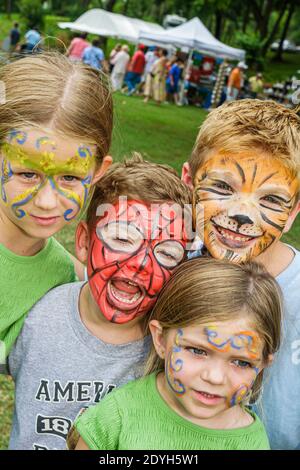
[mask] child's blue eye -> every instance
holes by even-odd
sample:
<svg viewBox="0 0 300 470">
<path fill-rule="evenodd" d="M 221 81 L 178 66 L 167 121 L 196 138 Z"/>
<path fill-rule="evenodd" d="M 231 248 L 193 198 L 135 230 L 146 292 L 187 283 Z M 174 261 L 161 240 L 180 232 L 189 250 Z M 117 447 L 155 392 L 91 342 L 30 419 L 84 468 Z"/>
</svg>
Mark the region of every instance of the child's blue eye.
<svg viewBox="0 0 300 470">
<path fill-rule="evenodd" d="M 65 175 L 61 178 L 65 181 L 64 182 L 70 183 L 73 182 L 78 181 L 78 178 L 74 176 L 70 175 Z"/>
<path fill-rule="evenodd" d="M 251 368 L 253 367 L 252 364 L 247 361 L 240 360 L 236 359 L 238 360 L 234 360 L 233 363 L 234 364 L 238 367 L 246 369 L 247 368 Z"/>
<path fill-rule="evenodd" d="M 206 351 L 205 351 L 202 349 L 191 347 L 187 347 L 185 348 L 193 354 L 193 355 L 198 356 L 205 356 L 207 355 Z"/>
<path fill-rule="evenodd" d="M 30 172 L 21 172 L 23 173 L 19 173 L 19 177 L 20 176 L 24 179 L 28 181 L 34 181 L 34 179 L 38 177 L 38 175 L 34 173 Z"/>
</svg>

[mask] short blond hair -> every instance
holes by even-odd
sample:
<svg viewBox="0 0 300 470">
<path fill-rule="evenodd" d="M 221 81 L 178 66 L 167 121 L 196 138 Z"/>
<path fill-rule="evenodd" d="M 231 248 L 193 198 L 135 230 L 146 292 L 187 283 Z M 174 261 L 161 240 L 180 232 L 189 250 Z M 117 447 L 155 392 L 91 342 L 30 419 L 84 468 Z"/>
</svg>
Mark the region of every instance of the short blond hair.
<svg viewBox="0 0 300 470">
<path fill-rule="evenodd" d="M 202 165 L 207 154 L 213 150 L 220 150 L 232 154 L 242 151 L 247 151 L 258 148 L 264 151 L 272 157 L 280 160 L 283 164 L 294 172 L 300 181 L 300 118 L 296 112 L 270 100 L 245 99 L 226 103 L 210 112 L 200 129 L 189 162 L 192 178 L 194 179 L 197 171 Z"/>
<path fill-rule="evenodd" d="M 104 156 L 108 153 L 111 142 L 113 119 L 113 105 L 108 80 L 103 73 L 84 64 L 72 62 L 66 57 L 58 53 L 44 53 L 25 57 L 10 63 L 0 68 L 0 78 L 5 88 L 5 101 L 0 106 L 0 145 L 12 129 L 20 129 L 29 127 L 50 128 L 61 134 L 97 145 L 97 162 L 99 166 Z"/>
<path fill-rule="evenodd" d="M 190 189 L 182 182 L 174 169 L 167 165 L 154 163 L 143 159 L 139 153 L 135 152 L 131 158 L 125 158 L 124 161 L 113 164 L 101 179 L 95 186 L 95 190 L 87 211 L 87 223 L 90 230 L 94 228 L 98 206 L 105 203 L 115 203 L 120 196 L 127 196 L 128 199 L 137 198 L 148 203 L 157 203 L 170 201 L 179 204 L 182 208 L 186 204 L 191 204 L 192 198 Z"/>
<path fill-rule="evenodd" d="M 282 295 L 280 287 L 274 278 L 266 271 L 264 267 L 256 262 L 238 265 L 225 260 L 219 260 L 212 258 L 202 257 L 187 261 L 178 267 L 163 288 L 147 322 L 155 319 L 159 321 L 165 335 L 169 329 L 177 329 L 195 325 L 223 321 L 234 320 L 245 315 L 259 336 L 263 344 L 262 358 L 264 363 L 268 363 L 269 355 L 273 354 L 279 350 L 281 339 L 282 305 Z M 145 374 L 164 370 L 164 360 L 159 357 L 153 344 L 146 366 Z M 261 384 L 263 375 L 261 371 L 255 381 L 253 388 L 253 396 L 257 398 Z"/>
</svg>

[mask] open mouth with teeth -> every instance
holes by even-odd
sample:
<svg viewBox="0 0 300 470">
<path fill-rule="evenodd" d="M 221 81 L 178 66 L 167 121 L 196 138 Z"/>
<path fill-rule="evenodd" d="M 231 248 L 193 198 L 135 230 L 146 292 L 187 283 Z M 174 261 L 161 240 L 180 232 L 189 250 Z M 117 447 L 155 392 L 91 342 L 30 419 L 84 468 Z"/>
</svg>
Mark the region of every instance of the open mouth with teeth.
<svg viewBox="0 0 300 470">
<path fill-rule="evenodd" d="M 124 311 L 130 311 L 136 309 L 140 304 L 143 300 L 145 296 L 145 292 L 143 288 L 136 283 L 124 279 L 116 278 L 109 280 L 107 288 L 107 296 L 108 302 L 119 310 Z"/>
<path fill-rule="evenodd" d="M 223 244 L 231 248 L 237 249 L 238 248 L 246 248 L 257 240 L 262 235 L 251 236 L 236 232 L 232 230 L 223 227 L 217 224 L 212 221 L 213 227 L 218 240 Z"/>
<path fill-rule="evenodd" d="M 200 391 L 196 391 L 195 389 L 194 394 L 195 398 L 203 404 L 208 405 L 215 405 L 219 404 L 224 401 L 224 397 L 223 397 L 219 395 L 211 394 L 206 392 Z"/>
</svg>

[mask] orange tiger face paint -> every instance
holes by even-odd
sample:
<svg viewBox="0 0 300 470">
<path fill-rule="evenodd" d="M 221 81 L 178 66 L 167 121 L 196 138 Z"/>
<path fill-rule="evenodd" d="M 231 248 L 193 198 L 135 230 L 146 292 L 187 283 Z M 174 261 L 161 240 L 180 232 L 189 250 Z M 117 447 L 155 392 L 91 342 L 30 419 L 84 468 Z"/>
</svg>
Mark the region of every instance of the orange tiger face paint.
<svg viewBox="0 0 300 470">
<path fill-rule="evenodd" d="M 262 151 L 256 151 L 252 153 L 242 152 L 229 156 L 222 152 L 213 154 L 198 171 L 195 177 L 194 202 L 201 205 L 204 210 L 204 219 L 196 221 L 198 233 L 203 234 L 205 246 L 213 257 L 220 259 L 227 259 L 237 263 L 246 261 L 262 253 L 281 236 L 295 202 L 299 189 L 299 183 L 294 173 L 279 161 L 272 159 Z"/>
</svg>

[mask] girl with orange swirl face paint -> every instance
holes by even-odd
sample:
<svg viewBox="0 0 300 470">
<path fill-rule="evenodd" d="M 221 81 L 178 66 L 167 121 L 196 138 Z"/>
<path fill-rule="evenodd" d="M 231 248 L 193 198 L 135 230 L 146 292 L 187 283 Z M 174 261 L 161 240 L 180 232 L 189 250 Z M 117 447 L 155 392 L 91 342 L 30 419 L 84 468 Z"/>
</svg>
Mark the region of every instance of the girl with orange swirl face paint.
<svg viewBox="0 0 300 470">
<path fill-rule="evenodd" d="M 275 279 L 258 264 L 254 262 L 242 265 L 208 257 L 199 257 L 183 264 L 177 269 L 163 290 L 150 316 L 149 325 L 153 341 L 153 345 L 146 368 L 146 373 L 157 373 L 156 382 L 157 388 L 165 403 L 182 418 L 205 428 L 223 430 L 246 427 L 258 420 L 245 407 L 252 397 L 255 401 L 259 395 L 263 371 L 272 361 L 273 355 L 280 343 L 281 312 L 281 294 Z"/>
<path fill-rule="evenodd" d="M 284 231 L 290 215 L 296 202 L 296 198 L 299 191 L 299 184 L 295 174 L 278 160 L 271 159 L 257 150 L 255 154 L 248 152 L 228 156 L 224 151 L 211 155 L 197 173 L 195 179 L 194 202 L 203 208 L 204 216 L 196 221 L 198 231 L 207 249 L 212 256 L 219 259 L 226 259 L 238 263 L 258 256 L 279 239 Z"/>
</svg>

